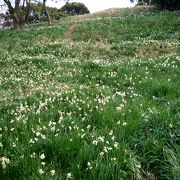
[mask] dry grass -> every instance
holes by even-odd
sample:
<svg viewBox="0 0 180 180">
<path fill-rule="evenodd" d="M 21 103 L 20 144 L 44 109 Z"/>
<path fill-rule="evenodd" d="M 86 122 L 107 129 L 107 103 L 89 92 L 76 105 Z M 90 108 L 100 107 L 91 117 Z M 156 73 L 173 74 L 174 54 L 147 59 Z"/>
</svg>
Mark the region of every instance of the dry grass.
<svg viewBox="0 0 180 180">
<path fill-rule="evenodd" d="M 75 24 L 71 25 L 65 35 L 65 39 L 67 39 L 69 41 L 73 41 L 73 32 L 77 30 L 76 29 L 80 26 L 78 24 Z"/>
<path fill-rule="evenodd" d="M 99 18 L 115 17 L 119 17 L 124 16 L 128 14 L 128 15 L 132 15 L 136 13 L 147 13 L 155 9 L 155 7 L 153 6 L 136 6 L 133 8 L 112 8 L 101 11 L 95 13 L 83 15 L 76 16 L 64 18 L 63 22 L 64 21 L 74 21 L 78 20 L 76 21 L 83 20 L 89 20 Z"/>
<path fill-rule="evenodd" d="M 145 56 L 151 58 L 155 58 L 155 57 L 164 55 L 168 56 L 176 54 L 179 50 L 179 47 L 178 46 L 174 47 L 170 47 L 165 45 L 164 47 L 163 45 L 157 46 L 154 45 L 150 46 L 141 48 L 136 52 L 136 56 L 139 57 L 143 57 Z"/>
</svg>

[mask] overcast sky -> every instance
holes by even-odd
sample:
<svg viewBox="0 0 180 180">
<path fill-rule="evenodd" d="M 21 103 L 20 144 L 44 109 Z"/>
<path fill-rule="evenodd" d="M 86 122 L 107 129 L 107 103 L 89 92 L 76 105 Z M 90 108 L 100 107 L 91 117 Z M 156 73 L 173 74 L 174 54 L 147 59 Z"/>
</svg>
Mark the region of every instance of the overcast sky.
<svg viewBox="0 0 180 180">
<path fill-rule="evenodd" d="M 91 13 L 99 11 L 110 8 L 116 8 L 127 7 L 131 7 L 135 5 L 131 3 L 130 4 L 130 0 L 70 0 L 70 2 L 79 2 L 83 3 L 87 6 Z M 47 5 L 52 7 L 56 7 L 59 8 L 65 4 L 65 1 L 63 0 L 47 0 Z M 0 12 L 4 12 L 3 9 L 5 10 L 5 8 L 0 8 Z M 4 4 L 3 1 L 4 0 L 0 0 L 0 5 L 3 4 Z M 12 2 L 14 1 L 12 0 L 11 0 Z"/>
<path fill-rule="evenodd" d="M 79 2 L 83 3 L 87 6 L 91 13 L 99 11 L 110 8 L 114 8 L 127 7 L 131 7 L 135 5 L 131 3 L 130 4 L 130 0 L 72 0 L 69 2 Z M 60 7 L 66 3 L 62 0 L 60 3 L 58 0 L 47 0 L 47 5 L 50 6 L 59 8 Z M 58 3 L 55 2 L 57 1 Z"/>
</svg>

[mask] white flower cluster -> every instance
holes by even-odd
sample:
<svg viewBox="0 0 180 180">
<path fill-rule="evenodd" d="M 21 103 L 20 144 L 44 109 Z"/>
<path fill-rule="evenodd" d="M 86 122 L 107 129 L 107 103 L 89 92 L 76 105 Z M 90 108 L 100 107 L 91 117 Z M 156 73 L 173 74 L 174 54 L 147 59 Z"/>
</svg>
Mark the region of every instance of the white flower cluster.
<svg viewBox="0 0 180 180">
<path fill-rule="evenodd" d="M 2 157 L 0 158 L 1 164 L 3 169 L 6 169 L 6 167 L 9 163 L 10 165 L 10 160 L 6 157 Z"/>
</svg>

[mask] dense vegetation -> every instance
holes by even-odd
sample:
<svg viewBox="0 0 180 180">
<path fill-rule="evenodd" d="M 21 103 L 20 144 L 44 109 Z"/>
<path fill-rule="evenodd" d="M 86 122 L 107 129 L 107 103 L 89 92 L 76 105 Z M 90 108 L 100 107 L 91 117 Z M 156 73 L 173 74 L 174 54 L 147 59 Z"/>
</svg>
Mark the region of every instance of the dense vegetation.
<svg viewBox="0 0 180 180">
<path fill-rule="evenodd" d="M 77 15 L 89 14 L 90 12 L 86 6 L 82 3 L 72 2 L 74 3 L 66 3 L 65 5 L 61 7 L 61 11 L 64 12 L 64 13 L 72 16 Z"/>
<path fill-rule="evenodd" d="M 73 16 L 78 15 L 89 14 L 90 13 L 87 7 L 82 3 L 66 3 L 65 5 L 58 9 L 59 8 L 51 7 L 46 7 L 51 23 L 54 22 L 58 21 L 62 18 L 66 16 Z M 48 21 L 47 16 L 42 3 L 37 1 L 39 3 L 30 3 L 29 6 L 30 6 L 28 12 L 29 10 L 29 14 L 26 21 L 23 23 L 30 24 L 41 23 L 46 22 Z M 0 13 L 0 19 L 3 23 L 0 21 L 0 25 L 2 24 L 2 27 L 5 28 L 14 28 L 14 23 L 12 20 L 12 16 L 8 11 L 4 13 Z M 20 6 L 19 14 L 21 17 L 21 12 L 24 16 L 24 12 L 21 10 L 23 7 Z M 23 10 L 25 11 L 27 10 Z"/>
<path fill-rule="evenodd" d="M 38 4 L 32 3 L 31 2 L 30 14 L 28 18 L 27 24 L 28 23 L 29 25 L 29 23 L 46 22 L 47 22 L 47 18 L 44 11 L 43 4 L 41 3 L 36 3 Z M 49 7 L 47 7 L 47 10 L 52 21 L 57 20 L 61 20 L 59 19 L 65 16 L 65 15 L 61 10 L 61 9 Z"/>
<path fill-rule="evenodd" d="M 180 131 L 179 93 L 180 87 L 179 77 L 180 73 L 180 16 L 178 12 L 172 13 L 153 13 L 129 15 L 114 18 L 110 17 L 100 18 L 84 21 L 70 21 L 54 27 L 46 28 L 41 27 L 18 31 L 0 31 L 0 154 L 0 177 L 5 180 L 22 179 L 76 179 L 113 180 L 126 179 L 179 179 L 180 149 Z"/>
<path fill-rule="evenodd" d="M 152 5 L 156 5 L 160 8 L 158 9 L 165 10 L 169 10 L 173 11 L 176 10 L 180 10 L 180 0 L 129 0 L 132 2 L 138 2 L 139 5 L 146 5 L 144 4 Z"/>
</svg>

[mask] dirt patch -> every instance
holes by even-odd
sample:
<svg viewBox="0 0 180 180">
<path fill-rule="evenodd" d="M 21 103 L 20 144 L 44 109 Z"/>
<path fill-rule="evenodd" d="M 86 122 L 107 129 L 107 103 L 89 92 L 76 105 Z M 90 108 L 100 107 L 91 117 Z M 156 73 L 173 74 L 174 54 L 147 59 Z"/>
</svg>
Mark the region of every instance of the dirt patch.
<svg viewBox="0 0 180 180">
<path fill-rule="evenodd" d="M 136 54 L 137 57 L 142 57 L 146 56 L 151 58 L 155 58 L 157 56 L 158 52 L 155 50 L 151 48 L 142 48 L 138 50 Z"/>
<path fill-rule="evenodd" d="M 67 32 L 66 31 L 65 38 L 69 41 L 73 41 L 73 34 L 79 27 L 79 25 L 75 24 L 73 25 L 71 25 Z"/>
<path fill-rule="evenodd" d="M 43 34 L 40 36 L 39 35 L 38 42 L 40 43 L 44 43 L 44 42 L 48 43 L 46 42 L 51 42 L 51 39 L 50 39 L 48 34 L 45 33 Z"/>
<path fill-rule="evenodd" d="M 64 21 L 65 22 L 80 21 L 96 19 L 107 18 L 123 17 L 128 15 L 139 14 L 145 14 L 154 10 L 156 8 L 153 6 L 136 6 L 133 8 L 112 8 L 97 12 L 90 14 L 81 15 L 68 17 L 63 19 Z"/>
<path fill-rule="evenodd" d="M 158 46 L 144 47 L 139 49 L 136 53 L 137 58 L 138 57 L 142 57 L 146 56 L 147 57 L 154 58 L 158 56 L 167 55 L 169 55 L 177 53 L 179 50 L 179 48 L 177 47 L 171 47 L 164 45 L 160 45 Z"/>
</svg>

